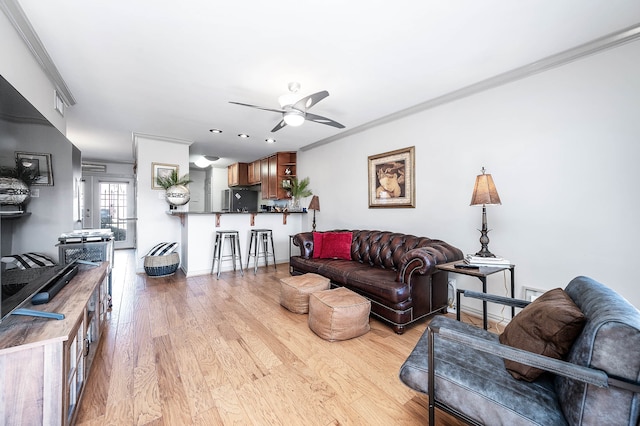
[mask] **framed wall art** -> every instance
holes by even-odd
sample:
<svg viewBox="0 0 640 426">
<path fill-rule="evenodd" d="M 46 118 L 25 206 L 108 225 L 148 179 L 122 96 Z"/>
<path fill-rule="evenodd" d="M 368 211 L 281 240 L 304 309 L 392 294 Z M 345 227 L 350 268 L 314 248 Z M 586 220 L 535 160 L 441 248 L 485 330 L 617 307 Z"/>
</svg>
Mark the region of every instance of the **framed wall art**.
<svg viewBox="0 0 640 426">
<path fill-rule="evenodd" d="M 179 175 L 179 166 L 177 165 L 157 163 L 153 162 L 152 165 L 152 189 L 162 190 L 163 188 L 157 184 L 157 177 L 170 177 L 175 170 L 176 175 Z"/>
<path fill-rule="evenodd" d="M 27 170 L 33 182 L 31 185 L 54 186 L 52 164 L 52 155 L 48 153 L 40 153 L 16 152 L 16 163 L 19 164 Z"/>
<path fill-rule="evenodd" d="M 415 161 L 414 156 L 416 147 L 409 147 L 368 157 L 368 168 L 369 208 L 415 208 Z"/>
</svg>

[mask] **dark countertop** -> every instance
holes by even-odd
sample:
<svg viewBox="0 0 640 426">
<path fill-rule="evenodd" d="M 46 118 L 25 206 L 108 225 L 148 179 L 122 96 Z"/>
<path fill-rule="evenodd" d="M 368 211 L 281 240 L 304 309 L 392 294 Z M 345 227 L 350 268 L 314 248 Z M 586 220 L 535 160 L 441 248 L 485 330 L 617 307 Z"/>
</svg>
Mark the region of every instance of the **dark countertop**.
<svg viewBox="0 0 640 426">
<path fill-rule="evenodd" d="M 165 212 L 170 215 L 186 215 L 184 214 L 192 215 L 196 215 L 229 214 L 281 214 L 285 213 L 292 214 L 306 214 L 306 211 L 297 211 L 275 212 L 277 211 L 269 212 L 258 211 L 236 212 L 216 211 L 206 212 L 188 211 L 172 210 Z"/>
</svg>

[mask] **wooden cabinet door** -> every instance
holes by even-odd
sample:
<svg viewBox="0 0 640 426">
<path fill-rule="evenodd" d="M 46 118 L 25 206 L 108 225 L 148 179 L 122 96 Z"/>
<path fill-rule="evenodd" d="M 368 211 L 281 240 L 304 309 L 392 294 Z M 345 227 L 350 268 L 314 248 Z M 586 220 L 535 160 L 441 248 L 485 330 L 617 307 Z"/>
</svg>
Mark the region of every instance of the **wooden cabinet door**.
<svg viewBox="0 0 640 426">
<path fill-rule="evenodd" d="M 261 182 L 261 162 L 262 161 L 258 160 L 249 164 L 248 173 L 248 180 L 249 184 L 253 185 L 262 183 Z"/>
<path fill-rule="evenodd" d="M 249 184 L 248 179 L 248 163 L 234 163 L 228 167 L 228 187 L 237 186 L 245 186 Z"/>
<path fill-rule="evenodd" d="M 268 189 L 269 199 L 277 199 L 278 195 L 278 185 L 277 162 L 277 155 L 271 155 L 268 160 L 268 169 L 269 173 L 268 184 Z"/>
<path fill-rule="evenodd" d="M 260 160 L 261 179 L 261 183 L 262 199 L 269 199 L 269 192 L 268 188 L 269 184 L 269 175 L 268 158 L 264 158 Z"/>
<path fill-rule="evenodd" d="M 239 164 L 235 163 L 228 166 L 228 185 L 229 187 L 238 185 L 238 181 L 237 179 L 238 175 L 237 171 L 238 165 Z"/>
</svg>

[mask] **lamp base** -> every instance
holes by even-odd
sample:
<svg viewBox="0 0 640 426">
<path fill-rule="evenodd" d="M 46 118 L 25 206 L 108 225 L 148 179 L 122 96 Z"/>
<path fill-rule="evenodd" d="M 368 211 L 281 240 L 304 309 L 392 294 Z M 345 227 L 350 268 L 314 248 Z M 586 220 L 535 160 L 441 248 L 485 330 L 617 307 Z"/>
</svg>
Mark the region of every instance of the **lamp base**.
<svg viewBox="0 0 640 426">
<path fill-rule="evenodd" d="M 486 214 L 486 209 L 483 204 L 482 217 L 482 223 L 481 236 L 479 240 L 481 244 L 481 250 L 475 254 L 475 256 L 489 258 L 495 258 L 496 256 L 489 251 L 488 246 L 489 241 L 488 233 L 489 231 L 487 227 Z"/>
<path fill-rule="evenodd" d="M 492 253 L 488 251 L 489 250 L 485 248 L 487 247 L 483 247 L 479 252 L 475 253 L 475 256 L 479 257 L 490 258 L 495 258 L 496 256 Z"/>
</svg>

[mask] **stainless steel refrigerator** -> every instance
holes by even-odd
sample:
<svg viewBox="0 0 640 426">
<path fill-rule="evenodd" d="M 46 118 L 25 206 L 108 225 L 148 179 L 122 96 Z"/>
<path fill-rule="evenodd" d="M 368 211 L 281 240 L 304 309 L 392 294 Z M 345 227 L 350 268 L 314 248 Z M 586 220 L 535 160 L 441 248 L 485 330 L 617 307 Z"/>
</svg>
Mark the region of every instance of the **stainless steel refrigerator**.
<svg viewBox="0 0 640 426">
<path fill-rule="evenodd" d="M 222 191 L 222 211 L 227 212 L 256 212 L 258 209 L 258 191 L 228 189 Z"/>
</svg>

